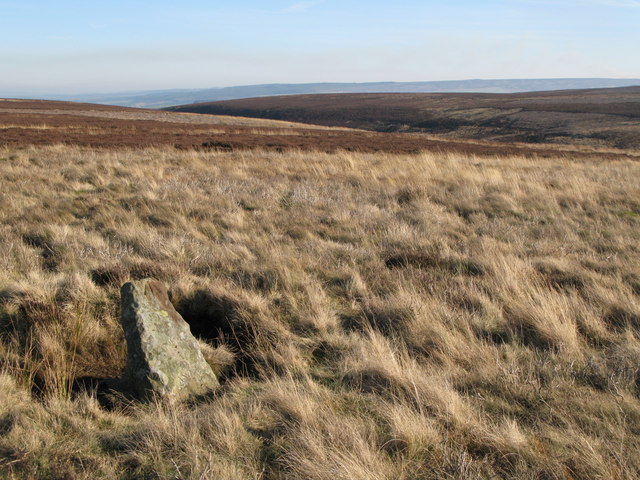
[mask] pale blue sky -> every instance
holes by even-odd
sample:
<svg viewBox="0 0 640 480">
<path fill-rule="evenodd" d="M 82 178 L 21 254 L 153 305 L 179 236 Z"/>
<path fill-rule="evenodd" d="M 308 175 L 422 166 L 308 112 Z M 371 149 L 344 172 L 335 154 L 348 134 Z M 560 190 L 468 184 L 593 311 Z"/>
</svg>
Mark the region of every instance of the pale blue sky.
<svg viewBox="0 0 640 480">
<path fill-rule="evenodd" d="M 640 0 L 594 0 L 382 1 L 315 0 L 289 1 L 142 1 L 0 0 L 0 93 L 23 92 L 75 93 L 172 88 L 192 88 L 267 83 L 455 80 L 462 79 L 584 77 L 640 78 Z"/>
</svg>

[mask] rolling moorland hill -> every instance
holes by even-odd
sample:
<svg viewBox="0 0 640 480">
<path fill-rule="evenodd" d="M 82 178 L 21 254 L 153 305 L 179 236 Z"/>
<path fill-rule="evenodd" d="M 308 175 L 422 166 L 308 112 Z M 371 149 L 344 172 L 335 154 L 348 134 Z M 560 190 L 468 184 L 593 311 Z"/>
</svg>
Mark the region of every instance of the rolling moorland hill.
<svg viewBox="0 0 640 480">
<path fill-rule="evenodd" d="M 640 87 L 505 94 L 452 93 L 360 94 L 296 95 L 235 100 L 169 107 L 168 111 L 202 113 L 275 119 L 331 126 L 342 126 L 388 132 L 419 132 L 442 135 L 454 138 L 480 139 L 507 142 L 559 143 L 640 149 Z"/>
<path fill-rule="evenodd" d="M 55 103 L 5 101 L 0 109 L 0 479 L 442 480 L 449 479 L 635 480 L 640 477 L 640 156 L 635 151 L 435 139 L 419 134 L 388 134 L 247 119 Z M 142 402 L 107 389 L 105 381 L 122 375 L 127 355 L 119 309 L 119 288 L 126 280 L 154 277 L 167 284 L 172 302 L 191 327 L 222 386 L 213 393 L 185 403 Z"/>
<path fill-rule="evenodd" d="M 47 95 L 43 97 L 48 99 L 116 105 L 145 108 L 159 108 L 181 104 L 206 102 L 277 95 L 333 93 L 376 93 L 457 92 L 507 93 L 550 90 L 600 88 L 608 88 L 640 85 L 640 79 L 582 78 L 558 78 L 554 79 L 510 79 L 407 82 L 330 83 L 284 84 L 268 84 L 237 86 L 203 89 L 182 89 L 96 94 L 72 95 Z M 16 95 L 20 98 L 25 93 Z"/>
<path fill-rule="evenodd" d="M 65 144 L 101 148 L 169 146 L 182 149 L 219 150 L 241 150 L 259 148 L 278 151 L 294 149 L 331 152 L 342 150 L 370 152 L 416 153 L 422 150 L 486 154 L 555 156 L 558 148 L 520 144 L 502 144 L 494 142 L 442 138 L 437 136 L 382 133 L 346 128 L 336 128 L 274 120 L 182 113 L 78 103 L 35 100 L 0 99 L 0 145 L 20 146 Z M 631 155 L 629 151 L 599 151 L 567 146 L 564 154 L 623 156 Z"/>
</svg>

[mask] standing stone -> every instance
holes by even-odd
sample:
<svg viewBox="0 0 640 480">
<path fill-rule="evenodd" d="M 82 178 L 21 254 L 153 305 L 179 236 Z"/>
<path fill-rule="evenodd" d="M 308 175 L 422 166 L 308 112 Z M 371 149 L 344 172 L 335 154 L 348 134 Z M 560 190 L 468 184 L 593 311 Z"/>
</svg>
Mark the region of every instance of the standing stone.
<svg viewBox="0 0 640 480">
<path fill-rule="evenodd" d="M 150 397 L 157 396 L 171 400 L 181 400 L 193 395 L 203 394 L 218 386 L 218 381 L 210 366 L 206 363 L 197 341 L 191 333 L 188 325 L 171 304 L 165 286 L 154 278 L 125 283 L 121 289 L 121 318 L 128 349 L 128 359 L 123 379 L 124 387 L 141 397 Z"/>
</svg>

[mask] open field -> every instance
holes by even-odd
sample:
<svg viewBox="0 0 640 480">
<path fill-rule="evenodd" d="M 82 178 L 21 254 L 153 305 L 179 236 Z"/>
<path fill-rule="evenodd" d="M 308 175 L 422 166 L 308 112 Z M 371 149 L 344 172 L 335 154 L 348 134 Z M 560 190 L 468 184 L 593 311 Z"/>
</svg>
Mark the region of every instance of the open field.
<svg viewBox="0 0 640 480">
<path fill-rule="evenodd" d="M 0 475 L 9 479 L 253 479 L 276 480 L 489 479 L 638 479 L 640 468 L 640 162 L 617 151 L 608 155 L 572 149 L 539 155 L 497 149 L 493 155 L 453 149 L 412 153 L 256 149 L 186 150 L 167 145 L 108 148 L 107 133 L 95 132 L 99 148 L 90 148 L 90 134 L 79 137 L 83 145 L 25 145 L 26 140 L 45 139 L 59 127 L 67 139 L 82 122 L 75 114 L 34 121 L 22 140 L 5 142 L 0 152 Z M 150 275 L 167 283 L 174 303 L 206 347 L 206 356 L 224 383 L 215 395 L 185 405 L 143 404 L 106 392 L 99 379 L 118 377 L 125 363 L 125 345 L 118 318 L 118 290 L 123 281 Z M 118 119 L 118 128 L 177 128 L 178 123 Z M 88 128 L 109 128 L 113 118 L 84 117 Z M 255 136 L 271 137 L 276 124 L 254 124 Z M 13 136 L 17 115 L 1 117 Z"/>
<path fill-rule="evenodd" d="M 506 94 L 453 93 L 351 94 L 296 95 L 233 100 L 170 107 L 166 110 L 275 119 L 331 126 L 342 126 L 388 132 L 419 132 L 442 135 L 454 138 L 482 139 L 504 142 L 552 143 L 568 143 L 599 147 L 640 149 L 640 87 Z"/>
</svg>

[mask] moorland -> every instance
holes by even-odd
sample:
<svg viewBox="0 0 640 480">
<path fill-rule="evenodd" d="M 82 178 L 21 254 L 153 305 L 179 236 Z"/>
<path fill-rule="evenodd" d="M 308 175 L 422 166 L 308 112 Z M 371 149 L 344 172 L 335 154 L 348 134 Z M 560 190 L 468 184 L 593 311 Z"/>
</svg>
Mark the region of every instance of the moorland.
<svg viewBox="0 0 640 480">
<path fill-rule="evenodd" d="M 355 479 L 636 479 L 640 474 L 640 164 L 640 151 L 601 145 L 536 145 L 321 127 L 282 122 L 62 103 L 3 101 L 0 106 L 0 477 L 11 479 Z M 104 381 L 122 374 L 127 353 L 119 318 L 119 288 L 126 280 L 154 277 L 166 283 L 173 303 L 191 327 L 222 384 L 214 394 L 182 404 L 137 401 L 105 388 Z"/>
<path fill-rule="evenodd" d="M 610 88 L 640 85 L 640 79 L 590 78 L 554 78 L 552 79 L 508 79 L 406 82 L 324 83 L 290 84 L 261 84 L 199 89 L 158 90 L 96 94 L 73 94 L 48 96 L 48 99 L 145 108 L 161 108 L 177 105 L 277 95 L 338 93 L 403 93 L 467 92 L 508 93 L 556 90 Z M 16 98 L 23 98 L 24 93 L 14 91 L 12 95 Z"/>
<path fill-rule="evenodd" d="M 499 94 L 473 93 L 382 93 L 273 96 L 185 105 L 167 108 L 173 111 L 266 118 L 332 126 L 342 126 L 387 132 L 421 132 L 456 138 L 548 144 L 565 144 L 640 149 L 640 87 L 616 88 Z"/>
</svg>

